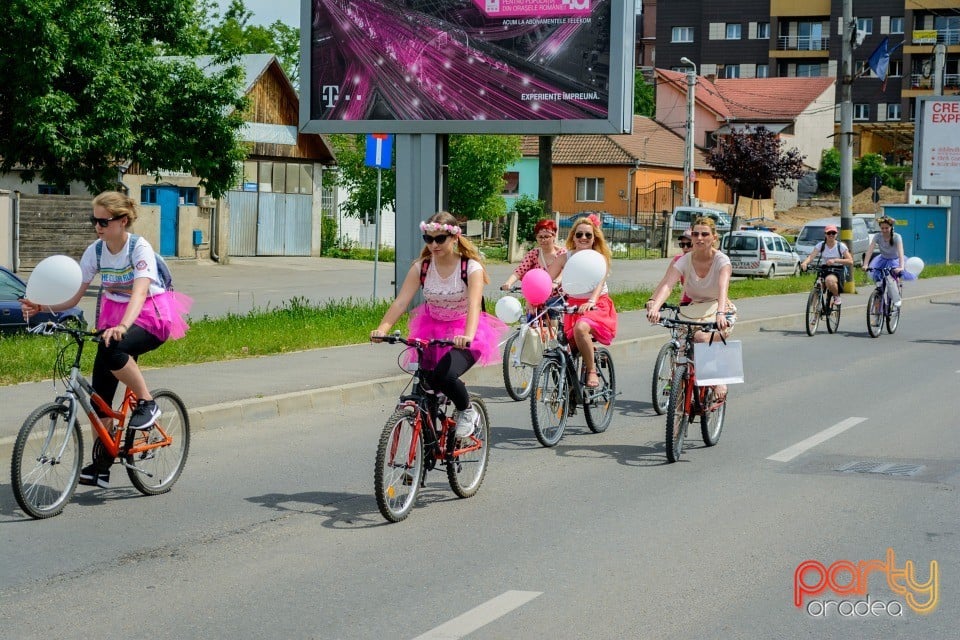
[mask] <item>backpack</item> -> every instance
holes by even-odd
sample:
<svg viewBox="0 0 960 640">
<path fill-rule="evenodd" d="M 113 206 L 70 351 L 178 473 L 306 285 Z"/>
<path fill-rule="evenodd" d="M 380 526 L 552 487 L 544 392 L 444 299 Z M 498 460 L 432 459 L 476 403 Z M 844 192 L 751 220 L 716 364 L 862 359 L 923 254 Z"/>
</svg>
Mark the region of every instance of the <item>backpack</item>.
<svg viewBox="0 0 960 640">
<path fill-rule="evenodd" d="M 159 282 L 167 292 L 173 290 L 172 275 L 166 262 L 160 254 L 154 252 L 156 262 Z M 131 233 L 128 242 L 128 255 L 131 265 L 133 265 L 133 254 L 135 246 L 140 236 Z M 97 270 L 99 274 L 101 267 L 101 262 L 103 247 L 103 240 L 98 240 L 95 247 L 97 262 Z M 95 317 L 99 318 L 103 293 L 104 289 L 102 283 L 97 298 Z"/>
<path fill-rule="evenodd" d="M 468 285 L 468 279 L 467 268 L 469 260 L 466 256 L 461 256 L 460 261 L 460 272 L 461 278 L 465 285 Z M 420 285 L 422 289 L 431 260 L 428 258 L 424 258 L 421 264 L 420 275 Z M 486 303 L 485 296 L 481 296 L 481 310 L 482 312 L 486 310 Z"/>
</svg>

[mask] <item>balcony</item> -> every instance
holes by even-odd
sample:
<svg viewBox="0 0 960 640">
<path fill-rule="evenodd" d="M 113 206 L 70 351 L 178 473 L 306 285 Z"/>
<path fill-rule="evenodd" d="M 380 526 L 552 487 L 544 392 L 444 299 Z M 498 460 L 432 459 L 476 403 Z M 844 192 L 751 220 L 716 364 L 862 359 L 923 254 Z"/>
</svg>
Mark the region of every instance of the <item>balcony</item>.
<svg viewBox="0 0 960 640">
<path fill-rule="evenodd" d="M 948 48 L 948 52 L 955 53 L 960 51 L 960 29 L 943 29 L 937 30 L 931 29 L 929 30 L 915 30 L 911 32 L 909 43 L 905 44 L 903 48 L 904 53 L 915 54 L 930 54 L 932 46 L 936 44 L 945 44 Z"/>
<path fill-rule="evenodd" d="M 777 58 L 800 58 L 804 57 L 819 58 L 829 58 L 829 37 L 797 36 L 779 36 L 776 40 L 776 50 L 770 52 L 770 57 Z"/>
</svg>

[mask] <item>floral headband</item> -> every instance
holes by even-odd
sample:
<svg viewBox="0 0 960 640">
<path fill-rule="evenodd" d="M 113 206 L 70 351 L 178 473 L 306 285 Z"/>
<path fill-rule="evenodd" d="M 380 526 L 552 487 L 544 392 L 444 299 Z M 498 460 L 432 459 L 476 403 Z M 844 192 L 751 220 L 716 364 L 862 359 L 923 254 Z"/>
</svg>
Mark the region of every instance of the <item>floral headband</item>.
<svg viewBox="0 0 960 640">
<path fill-rule="evenodd" d="M 590 214 L 584 217 L 588 220 L 597 228 L 601 227 L 601 222 L 599 218 L 596 214 Z"/>
<path fill-rule="evenodd" d="M 444 231 L 452 235 L 456 236 L 461 234 L 461 229 L 459 225 L 453 225 L 435 222 L 430 222 L 422 221 L 419 226 L 422 232 L 433 232 Z"/>
</svg>

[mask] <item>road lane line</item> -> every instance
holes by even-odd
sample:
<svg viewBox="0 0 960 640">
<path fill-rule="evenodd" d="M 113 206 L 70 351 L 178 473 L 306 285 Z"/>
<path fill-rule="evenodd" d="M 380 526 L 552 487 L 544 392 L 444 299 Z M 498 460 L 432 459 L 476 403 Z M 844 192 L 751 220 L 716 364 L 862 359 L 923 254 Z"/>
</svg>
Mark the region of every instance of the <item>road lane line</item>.
<svg viewBox="0 0 960 640">
<path fill-rule="evenodd" d="M 867 420 L 867 418 L 857 417 L 850 417 L 798 443 L 784 449 L 766 458 L 769 460 L 784 462 L 789 462 L 806 451 L 823 442 Z"/>
<path fill-rule="evenodd" d="M 508 591 L 417 637 L 413 640 L 457 640 L 488 624 L 539 596 L 543 592 L 521 591 Z"/>
</svg>

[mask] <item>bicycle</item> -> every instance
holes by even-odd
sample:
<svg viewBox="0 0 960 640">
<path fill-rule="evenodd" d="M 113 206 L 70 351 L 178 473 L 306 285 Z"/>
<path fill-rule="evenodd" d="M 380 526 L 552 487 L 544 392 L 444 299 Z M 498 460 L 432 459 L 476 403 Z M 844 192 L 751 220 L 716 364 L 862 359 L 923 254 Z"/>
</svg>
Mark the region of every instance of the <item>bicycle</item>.
<svg viewBox="0 0 960 640">
<path fill-rule="evenodd" d="M 666 412 L 669 400 L 672 379 L 676 364 L 676 358 L 681 346 L 681 329 L 675 326 L 670 328 L 671 335 L 669 341 L 661 346 L 655 362 L 652 379 L 652 404 L 657 415 L 662 415 Z M 664 304 L 660 311 L 672 311 L 676 319 L 679 307 Z"/>
<path fill-rule="evenodd" d="M 605 347 L 596 345 L 594 361 L 600 384 L 595 388 L 586 387 L 586 372 L 579 352 L 574 352 L 563 330 L 563 316 L 577 311 L 577 307 L 564 304 L 558 323 L 556 343 L 544 352 L 543 358 L 534 370 L 531 397 L 531 419 L 534 432 L 539 442 L 546 447 L 554 447 L 562 437 L 568 417 L 575 414 L 577 405 L 582 403 L 588 427 L 595 433 L 601 433 L 607 429 L 613 417 L 613 404 L 616 397 L 616 379 L 612 355 Z"/>
<path fill-rule="evenodd" d="M 162 414 L 157 423 L 147 430 L 126 429 L 125 425 L 137 402 L 135 394 L 127 388 L 119 410 L 113 410 L 81 373 L 80 366 L 85 342 L 99 340 L 101 332 L 91 332 L 61 323 L 45 322 L 29 331 L 43 335 L 64 335 L 71 338 L 59 349 L 53 372 L 65 384 L 65 393 L 36 409 L 26 418 L 15 440 L 11 463 L 11 481 L 15 499 L 24 512 L 38 520 L 60 514 L 75 492 L 80 474 L 83 452 L 83 438 L 78 413 L 81 408 L 89 419 L 96 435 L 93 450 L 93 460 L 120 459 L 133 486 L 144 495 L 158 495 L 169 491 L 182 473 L 189 452 L 190 426 L 186 408 L 179 396 L 170 390 L 162 389 L 151 392 Z M 115 421 L 109 430 L 95 411 L 95 407 Z M 68 352 L 74 346 L 76 350 L 71 365 Z"/>
<path fill-rule="evenodd" d="M 832 334 L 837 331 L 841 313 L 841 305 L 832 305 L 832 295 L 826 286 L 825 277 L 831 273 L 837 275 L 839 282 L 842 283 L 837 268 L 819 264 L 813 287 L 808 297 L 806 308 L 805 326 L 808 336 L 815 336 L 821 317 L 825 317 L 828 334 Z"/>
<path fill-rule="evenodd" d="M 660 309 L 674 312 L 674 317 L 661 317 L 658 324 L 680 334 L 666 412 L 665 446 L 668 460 L 672 463 L 680 459 L 690 420 L 701 417 L 701 434 L 704 444 L 709 447 L 717 444 L 724 424 L 727 401 L 726 397 L 717 401 L 714 386 L 697 386 L 695 361 L 693 357 L 694 349 L 694 336 L 698 330 L 713 332 L 718 330 L 716 323 L 687 320 L 678 318 L 680 307 L 664 304 Z"/>
<path fill-rule="evenodd" d="M 502 362 L 502 367 L 504 383 L 508 395 L 515 401 L 521 401 L 528 398 L 532 387 L 531 381 L 537 362 L 532 362 L 525 358 L 523 352 L 523 346 L 528 332 L 533 332 L 536 338 L 540 340 L 543 348 L 541 352 L 556 339 L 556 327 L 550 317 L 550 313 L 554 309 L 546 303 L 535 307 L 533 317 L 522 323 L 505 341 Z M 519 290 L 516 286 L 511 292 Z"/>
<path fill-rule="evenodd" d="M 871 268 L 866 271 L 878 273 L 880 277 L 868 300 L 866 312 L 867 327 L 869 335 L 874 339 L 881 335 L 884 321 L 888 334 L 894 334 L 898 327 L 902 307 L 891 300 L 890 286 L 897 286 L 897 301 L 902 298 L 902 285 L 900 277 L 894 273 L 892 269 L 886 268 Z"/>
<path fill-rule="evenodd" d="M 479 396 L 471 394 L 470 402 L 480 417 L 477 427 L 467 441 L 455 437 L 456 422 L 453 417 L 452 402 L 441 393 L 430 388 L 419 372 L 425 349 L 432 346 L 453 346 L 453 341 L 406 338 L 396 333 L 376 339 L 391 344 L 400 343 L 416 351 L 416 359 L 400 368 L 412 374 L 409 393 L 402 393 L 394 411 L 383 427 L 377 449 L 374 480 L 377 505 L 384 518 L 391 522 L 400 522 L 408 516 L 425 481 L 426 472 L 439 465 L 445 467 L 450 487 L 459 498 L 469 498 L 476 494 L 484 478 L 489 459 L 489 418 L 485 404 Z"/>
</svg>

